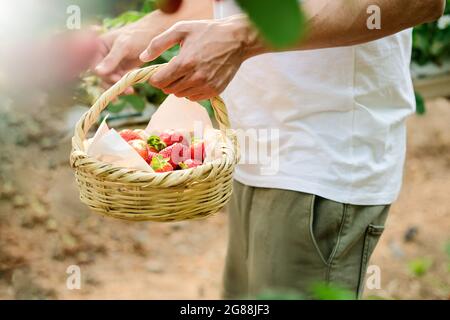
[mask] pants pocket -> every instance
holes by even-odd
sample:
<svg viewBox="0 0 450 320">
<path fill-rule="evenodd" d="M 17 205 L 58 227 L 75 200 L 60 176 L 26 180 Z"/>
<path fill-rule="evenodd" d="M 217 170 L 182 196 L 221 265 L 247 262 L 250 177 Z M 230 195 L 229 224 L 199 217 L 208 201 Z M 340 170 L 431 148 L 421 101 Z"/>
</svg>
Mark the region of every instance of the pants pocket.
<svg viewBox="0 0 450 320">
<path fill-rule="evenodd" d="M 311 214 L 309 229 L 311 240 L 318 254 L 325 265 L 330 265 L 337 248 L 345 219 L 345 205 L 337 202 L 322 198 L 318 196 L 314 196 L 310 216 Z"/>
<path fill-rule="evenodd" d="M 368 264 L 371 256 L 385 228 L 383 225 L 377 225 L 371 224 L 367 227 L 364 238 L 363 250 L 361 260 L 359 280 L 357 295 L 359 299 L 364 291 L 365 283 L 365 277 L 367 270 Z"/>
</svg>

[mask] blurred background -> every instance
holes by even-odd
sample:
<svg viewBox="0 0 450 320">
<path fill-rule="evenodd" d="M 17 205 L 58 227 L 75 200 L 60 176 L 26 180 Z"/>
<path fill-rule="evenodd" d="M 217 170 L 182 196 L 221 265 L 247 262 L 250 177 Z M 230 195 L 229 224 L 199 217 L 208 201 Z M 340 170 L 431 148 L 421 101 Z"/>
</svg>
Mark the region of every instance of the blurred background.
<svg viewBox="0 0 450 320">
<path fill-rule="evenodd" d="M 227 217 L 223 212 L 201 221 L 164 224 L 117 221 L 92 214 L 79 200 L 72 171 L 68 161 L 74 124 L 103 90 L 95 77 L 86 72 L 97 44 L 89 27 L 96 24 L 98 33 L 135 21 L 156 8 L 153 0 L 100 0 L 94 1 L 16 0 L 12 2 L 2 1 L 0 7 L 0 299 L 211 299 L 220 297 L 221 278 L 226 246 Z M 417 113 L 408 120 L 408 147 L 403 189 L 399 200 L 393 205 L 384 234 L 370 264 L 381 268 L 381 288 L 365 290 L 367 299 L 450 299 L 450 141 L 450 2 L 447 1 L 446 15 L 437 22 L 420 26 L 414 30 L 413 62 L 411 68 L 416 91 Z M 134 95 L 120 98 L 108 107 L 111 125 L 130 127 L 145 124 L 166 95 L 144 84 L 136 87 Z M 67 268 L 71 265 L 81 266 L 81 290 L 67 290 Z M 166 62 L 178 51 L 174 47 L 155 62 Z M 203 105 L 212 113 L 208 103 Z"/>
</svg>

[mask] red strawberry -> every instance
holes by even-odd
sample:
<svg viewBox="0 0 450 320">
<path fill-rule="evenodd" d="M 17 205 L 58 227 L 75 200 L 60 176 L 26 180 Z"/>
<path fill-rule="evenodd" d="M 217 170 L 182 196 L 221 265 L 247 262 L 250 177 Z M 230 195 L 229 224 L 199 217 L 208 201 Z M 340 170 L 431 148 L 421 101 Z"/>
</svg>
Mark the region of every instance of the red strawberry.
<svg viewBox="0 0 450 320">
<path fill-rule="evenodd" d="M 162 142 L 163 142 L 167 145 L 165 146 L 170 146 L 174 144 L 175 143 L 182 143 L 187 145 L 187 140 L 184 136 L 182 132 L 175 130 L 169 129 L 171 130 L 166 130 L 162 132 L 159 136 Z"/>
<path fill-rule="evenodd" d="M 128 129 L 125 129 L 119 132 L 120 135 L 124 140 L 128 142 L 132 140 L 141 139 L 142 139 L 140 135 L 136 132 L 132 130 Z"/>
<path fill-rule="evenodd" d="M 129 145 L 148 163 L 150 162 L 149 150 L 147 145 L 144 140 L 138 139 L 134 139 L 136 140 L 132 140 L 128 141 Z"/>
<path fill-rule="evenodd" d="M 151 166 L 155 172 L 167 172 L 172 171 L 174 170 L 173 166 L 169 163 L 169 159 L 168 158 L 164 158 L 162 155 L 158 154 L 152 158 L 151 165 Z"/>
<path fill-rule="evenodd" d="M 196 167 L 203 164 L 202 163 L 202 162 L 196 160 L 190 159 L 188 159 L 183 162 L 179 163 L 179 167 L 182 169 L 187 169 Z"/>
<path fill-rule="evenodd" d="M 200 140 L 195 140 L 195 138 L 190 146 L 190 155 L 191 159 L 198 161 L 202 163 L 203 163 L 205 156 L 205 149 L 204 142 Z"/>
<path fill-rule="evenodd" d="M 141 129 L 137 129 L 133 130 L 133 132 L 139 135 L 140 139 L 144 140 L 144 142 L 145 140 L 146 142 L 149 137 L 149 135 L 145 130 Z"/>
<path fill-rule="evenodd" d="M 182 0 L 157 0 L 156 3 L 157 6 L 162 12 L 170 14 L 174 13 L 178 11 L 182 4 Z"/>
<path fill-rule="evenodd" d="M 162 150 L 159 154 L 163 156 L 165 158 L 169 158 L 169 162 L 174 168 L 181 162 L 189 158 L 189 148 L 186 146 L 180 143 L 176 143 Z"/>
<path fill-rule="evenodd" d="M 158 153 L 160 152 L 155 148 L 150 146 L 149 146 L 148 145 L 149 152 Z"/>
</svg>

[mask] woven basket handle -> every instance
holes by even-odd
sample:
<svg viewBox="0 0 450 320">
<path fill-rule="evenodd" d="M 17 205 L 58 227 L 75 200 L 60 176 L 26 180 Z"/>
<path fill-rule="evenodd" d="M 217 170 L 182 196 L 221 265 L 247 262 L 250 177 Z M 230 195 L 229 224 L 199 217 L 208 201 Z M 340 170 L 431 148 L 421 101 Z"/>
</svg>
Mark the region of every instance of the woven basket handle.
<svg viewBox="0 0 450 320">
<path fill-rule="evenodd" d="M 101 95 L 91 108 L 86 112 L 78 122 L 76 126 L 73 142 L 76 144 L 79 150 L 84 150 L 83 142 L 85 139 L 92 125 L 96 123 L 101 113 L 111 101 L 121 94 L 125 89 L 137 83 L 145 82 L 156 72 L 158 68 L 165 64 L 161 64 L 159 65 L 154 65 L 131 71 L 125 75 L 116 83 Z M 230 127 L 227 110 L 223 100 L 219 97 L 215 97 L 211 99 L 211 103 L 214 110 L 216 119 L 223 134 L 225 134 L 225 130 Z"/>
</svg>

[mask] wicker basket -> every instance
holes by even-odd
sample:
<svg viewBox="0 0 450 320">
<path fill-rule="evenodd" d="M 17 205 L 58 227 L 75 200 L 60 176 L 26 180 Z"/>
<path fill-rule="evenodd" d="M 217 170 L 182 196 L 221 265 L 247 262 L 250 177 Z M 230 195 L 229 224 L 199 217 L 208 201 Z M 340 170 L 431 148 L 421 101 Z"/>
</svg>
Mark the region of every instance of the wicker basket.
<svg viewBox="0 0 450 320">
<path fill-rule="evenodd" d="M 163 173 L 154 173 L 120 167 L 100 161 L 88 156 L 83 143 L 91 126 L 96 123 L 102 110 L 107 106 L 109 102 L 131 85 L 148 80 L 156 71 L 159 66 L 155 65 L 136 70 L 130 72 L 102 95 L 90 109 L 81 118 L 77 124 L 72 142 L 72 149 L 70 160 L 80 192 L 80 199 L 94 212 L 120 219 L 139 221 L 145 220 L 163 222 L 184 220 L 205 217 L 218 211 L 226 204 L 232 194 L 232 176 L 234 168 L 238 160 L 238 149 L 235 134 L 229 129 L 229 123 L 226 108 L 222 100 L 217 97 L 211 100 L 222 135 L 222 140 L 219 144 L 221 158 L 194 168 Z M 226 143 L 227 137 L 232 144 Z"/>
</svg>

